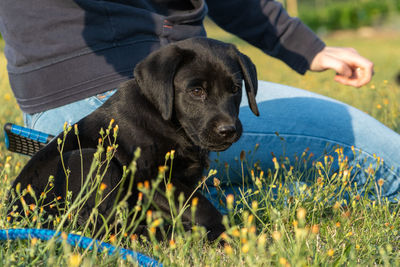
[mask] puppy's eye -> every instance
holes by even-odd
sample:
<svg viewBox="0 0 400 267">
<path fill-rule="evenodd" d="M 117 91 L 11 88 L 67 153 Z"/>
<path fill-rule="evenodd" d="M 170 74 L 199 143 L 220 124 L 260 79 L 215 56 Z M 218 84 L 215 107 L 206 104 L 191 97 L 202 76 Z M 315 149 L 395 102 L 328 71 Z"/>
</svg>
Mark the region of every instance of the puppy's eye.
<svg viewBox="0 0 400 267">
<path fill-rule="evenodd" d="M 195 87 L 197 88 L 194 88 L 190 90 L 190 94 L 196 97 L 201 97 L 201 98 L 205 97 L 206 93 L 204 89 L 200 87 Z"/>
<path fill-rule="evenodd" d="M 241 86 L 239 86 L 235 85 L 232 89 L 232 93 L 235 94 L 240 91 L 238 90 L 241 90 Z"/>
</svg>

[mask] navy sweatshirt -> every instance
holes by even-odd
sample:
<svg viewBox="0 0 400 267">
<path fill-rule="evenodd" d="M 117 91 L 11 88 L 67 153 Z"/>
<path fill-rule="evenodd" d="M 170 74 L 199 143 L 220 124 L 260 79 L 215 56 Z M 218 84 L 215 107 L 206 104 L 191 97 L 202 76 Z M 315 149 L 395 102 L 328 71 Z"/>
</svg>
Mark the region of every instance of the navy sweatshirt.
<svg viewBox="0 0 400 267">
<path fill-rule="evenodd" d="M 5 53 L 8 63 L 7 67 L 11 87 L 21 109 L 28 113 L 35 113 L 63 105 L 115 88 L 122 82 L 132 77 L 134 65 L 151 52 L 166 44 L 195 36 L 207 36 L 202 22 L 207 14 L 221 27 L 245 40 L 272 56 L 282 60 L 299 73 L 304 73 L 315 55 L 324 48 L 324 43 L 296 18 L 290 18 L 278 2 L 264 0 L 103 0 L 0 0 L 0 31 L 5 41 Z"/>
</svg>

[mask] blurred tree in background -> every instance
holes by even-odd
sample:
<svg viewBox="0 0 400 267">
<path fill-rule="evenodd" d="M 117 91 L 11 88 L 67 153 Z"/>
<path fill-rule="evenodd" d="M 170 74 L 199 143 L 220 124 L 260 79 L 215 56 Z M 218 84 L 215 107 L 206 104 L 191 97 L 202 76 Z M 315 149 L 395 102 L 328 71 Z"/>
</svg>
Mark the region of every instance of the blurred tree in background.
<svg viewBox="0 0 400 267">
<path fill-rule="evenodd" d="M 366 26 L 380 26 L 387 22 L 388 19 L 400 16 L 400 0 L 299 0 L 279 0 L 285 7 L 288 11 L 290 15 L 299 17 L 311 28 L 316 31 L 329 31 L 341 29 L 354 29 Z"/>
</svg>

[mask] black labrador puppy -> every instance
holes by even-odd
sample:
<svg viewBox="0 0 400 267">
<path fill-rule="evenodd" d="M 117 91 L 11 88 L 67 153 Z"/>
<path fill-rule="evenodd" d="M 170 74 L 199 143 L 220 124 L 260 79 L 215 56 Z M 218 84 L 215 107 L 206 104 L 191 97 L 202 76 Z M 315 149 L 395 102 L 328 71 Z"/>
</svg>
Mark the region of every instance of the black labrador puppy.
<svg viewBox="0 0 400 267">
<path fill-rule="evenodd" d="M 240 104 L 242 96 L 242 82 L 244 82 L 250 107 L 254 114 L 259 114 L 255 98 L 257 90 L 257 79 L 256 70 L 249 58 L 241 53 L 232 45 L 205 38 L 193 38 L 168 45 L 151 54 L 137 65 L 134 71 L 135 78 L 122 84 L 116 93 L 100 108 L 78 122 L 80 145 L 74 133 L 68 134 L 65 141 L 61 158 L 56 138 L 34 155 L 21 172 L 13 184 L 14 189 L 19 183 L 22 190 L 30 185 L 37 194 L 44 191 L 50 175 L 54 175 L 54 188 L 46 194 L 48 199 L 65 198 L 67 182 L 63 164 L 69 168 L 68 191 L 72 191 L 72 201 L 81 189 L 81 178 L 87 176 L 98 145 L 99 129 L 108 127 L 110 120 L 114 119 L 119 128 L 117 139 L 118 146 L 102 181 L 107 186 L 104 193 L 109 195 L 99 207 L 99 213 L 106 217 L 115 203 L 117 190 L 111 190 L 118 185 L 123 174 L 123 167 L 131 164 L 136 148 L 141 147 L 141 155 L 137 162 L 137 170 L 131 195 L 128 200 L 128 205 L 133 208 L 137 202 L 138 193 L 137 184 L 146 180 L 157 178 L 158 167 L 164 165 L 166 153 L 175 149 L 171 181 L 175 188 L 174 193 L 176 202 L 182 192 L 186 198 L 198 198 L 198 204 L 193 223 L 190 208 L 183 213 L 182 221 L 189 229 L 194 223 L 205 227 L 208 232 L 208 240 L 214 240 L 224 231 L 221 214 L 217 210 L 207 199 L 198 192 L 193 193 L 208 163 L 208 151 L 224 151 L 241 136 L 242 126 L 238 118 Z M 164 193 L 166 183 L 160 183 L 160 187 L 154 195 L 153 204 L 165 214 L 169 214 L 169 205 Z M 94 205 L 94 196 L 91 196 L 80 213 L 82 223 L 86 221 Z M 27 194 L 24 201 L 29 205 L 34 200 Z M 45 205 L 48 213 L 52 213 L 51 207 Z M 19 211 L 23 206 L 18 201 Z"/>
</svg>

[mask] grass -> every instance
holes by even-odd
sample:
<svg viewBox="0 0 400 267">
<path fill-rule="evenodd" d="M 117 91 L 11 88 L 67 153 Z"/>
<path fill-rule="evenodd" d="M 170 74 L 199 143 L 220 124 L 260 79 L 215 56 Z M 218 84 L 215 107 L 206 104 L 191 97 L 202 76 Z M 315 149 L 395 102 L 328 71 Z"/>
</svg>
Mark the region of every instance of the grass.
<svg viewBox="0 0 400 267">
<path fill-rule="evenodd" d="M 335 160 L 341 159 L 341 170 L 334 175 L 326 174 L 334 158 L 326 157 L 311 170 L 315 173 L 315 183 L 308 186 L 292 186 L 301 176 L 303 171 L 284 162 L 275 164 L 275 169 L 261 170 L 255 167 L 250 172 L 250 178 L 257 186 L 256 190 L 245 192 L 240 196 L 226 198 L 229 212 L 225 219 L 227 231 L 222 237 L 226 242 L 224 246 L 207 243 L 204 239 L 204 230 L 195 227 L 191 233 L 185 233 L 177 225 L 173 241 L 159 242 L 153 239 L 143 240 L 131 234 L 131 229 L 124 227 L 116 236 L 109 232 L 103 240 L 119 246 L 132 249 L 157 258 L 167 266 L 284 266 L 381 265 L 392 266 L 400 265 L 399 207 L 383 201 L 372 201 L 358 194 L 348 182 L 351 168 L 341 156 L 341 151 L 337 150 Z M 351 46 L 375 62 L 375 77 L 369 85 L 359 89 L 339 85 L 333 81 L 333 73 L 308 73 L 303 77 L 295 73 L 282 63 L 267 56 L 258 50 L 209 24 L 210 37 L 236 43 L 241 51 L 250 56 L 257 66 L 260 79 L 291 85 L 326 95 L 350 104 L 368 113 L 396 131 L 400 131 L 399 105 L 400 87 L 394 83 L 394 76 L 400 69 L 399 33 L 376 32 L 371 36 L 343 33 L 325 37 L 328 45 Z M 28 241 L 2 242 L 0 249 L 0 264 L 6 266 L 44 265 L 81 266 L 136 266 L 133 260 L 122 261 L 118 257 L 75 248 L 63 243 L 59 244 L 32 239 Z M 0 189 L 0 228 L 25 227 L 39 227 L 43 224 L 39 206 L 27 207 L 28 214 L 23 214 L 24 221 L 12 222 L 6 211 L 11 204 L 6 201 L 6 195 L 11 183 L 26 162 L 28 158 L 7 152 L 4 143 L 0 141 L 0 178 L 2 185 Z M 21 114 L 13 97 L 8 83 L 4 55 L 0 53 L 0 125 L 8 121 L 22 124 Z M 74 212 L 72 203 L 70 215 L 65 211 L 58 217 L 52 218 L 62 231 L 80 233 L 90 237 L 95 235 L 85 228 L 78 228 L 73 225 Z M 162 222 L 157 212 L 150 214 L 143 208 L 139 211 L 147 218 L 150 227 L 158 227 Z M 380 183 L 376 184 L 371 176 L 370 191 L 374 194 L 379 194 Z M 119 207 L 116 212 L 122 219 L 126 211 Z M 143 194 L 150 194 L 144 185 Z M 67 221 L 66 225 L 60 226 L 61 221 Z M 303 158 L 309 157 L 304 153 Z"/>
</svg>

